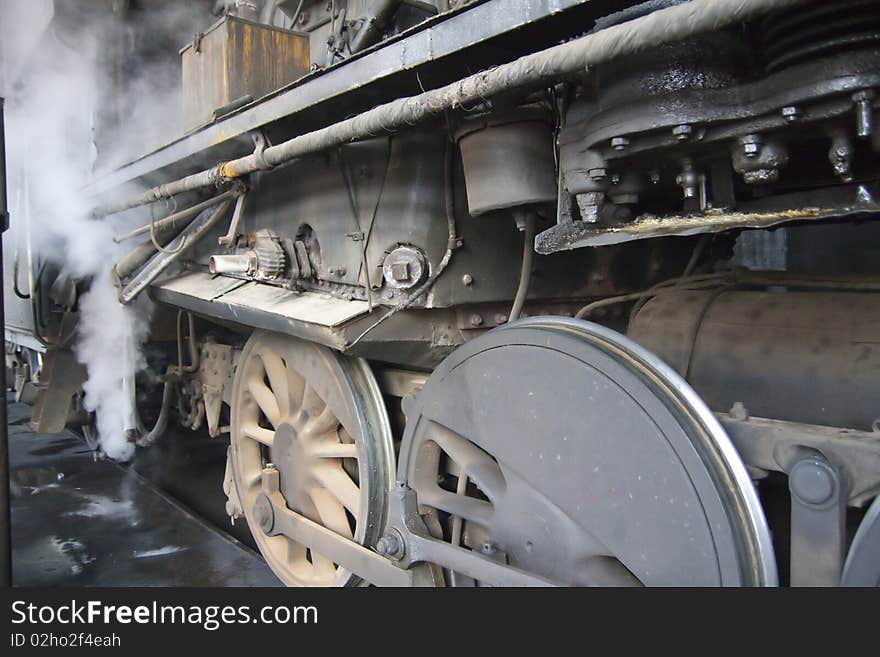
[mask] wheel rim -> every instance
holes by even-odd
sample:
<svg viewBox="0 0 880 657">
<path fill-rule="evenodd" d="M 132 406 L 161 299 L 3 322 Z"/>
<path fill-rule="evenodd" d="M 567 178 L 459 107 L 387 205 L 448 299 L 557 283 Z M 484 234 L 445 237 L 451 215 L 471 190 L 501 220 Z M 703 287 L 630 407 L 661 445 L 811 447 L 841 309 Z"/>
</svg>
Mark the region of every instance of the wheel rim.
<svg viewBox="0 0 880 657">
<path fill-rule="evenodd" d="M 259 493 L 261 471 L 269 461 L 279 470 L 281 491 L 289 508 L 345 537 L 370 546 L 380 537 L 387 517 L 387 500 L 393 469 L 393 448 L 387 415 L 375 379 L 365 361 L 346 358 L 320 346 L 276 334 L 257 331 L 252 335 L 240 356 L 233 385 L 231 451 L 235 485 L 255 541 L 275 574 L 286 584 L 296 586 L 347 586 L 360 584 L 360 579 L 313 550 L 284 536 L 266 536 L 253 517 L 254 504 Z"/>
<path fill-rule="evenodd" d="M 720 425 L 684 381 L 651 354 L 615 332 L 582 321 L 544 317 L 519 321 L 491 332 L 458 349 L 432 374 L 417 400 L 407 410 L 408 421 L 401 448 L 398 476 L 417 492 L 420 507 L 432 509 L 445 519 L 444 538 L 563 584 L 763 585 L 776 583 L 775 561 L 766 524 L 755 492 L 742 463 Z"/>
</svg>

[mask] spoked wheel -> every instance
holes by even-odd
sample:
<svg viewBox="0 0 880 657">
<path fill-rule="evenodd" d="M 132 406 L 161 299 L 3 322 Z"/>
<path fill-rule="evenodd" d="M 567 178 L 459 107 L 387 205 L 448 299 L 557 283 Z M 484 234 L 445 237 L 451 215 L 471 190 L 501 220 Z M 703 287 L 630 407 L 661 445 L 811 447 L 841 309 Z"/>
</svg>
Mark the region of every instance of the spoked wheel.
<svg viewBox="0 0 880 657">
<path fill-rule="evenodd" d="M 326 348 L 281 335 L 258 331 L 251 336 L 240 357 L 233 386 L 231 452 L 234 483 L 251 531 L 268 564 L 284 583 L 295 586 L 342 586 L 359 584 L 360 580 L 319 553 L 282 535 L 267 536 L 254 516 L 254 505 L 261 488 L 261 471 L 270 462 L 279 470 L 280 490 L 289 508 L 345 537 L 366 545 L 373 545 L 384 528 L 393 467 L 393 445 L 387 415 L 376 381 L 365 361 L 343 357 Z"/>
<path fill-rule="evenodd" d="M 430 510 L 436 530 L 446 541 L 559 583 L 569 585 L 775 585 L 775 562 L 765 519 L 746 469 L 721 426 L 689 386 L 654 356 L 614 331 L 574 319 L 544 317 L 519 321 L 490 332 L 458 349 L 432 374 L 418 398 L 408 408 L 398 474 L 416 492 L 421 511 Z M 446 571 L 451 583 L 474 584 L 471 580 Z"/>
</svg>

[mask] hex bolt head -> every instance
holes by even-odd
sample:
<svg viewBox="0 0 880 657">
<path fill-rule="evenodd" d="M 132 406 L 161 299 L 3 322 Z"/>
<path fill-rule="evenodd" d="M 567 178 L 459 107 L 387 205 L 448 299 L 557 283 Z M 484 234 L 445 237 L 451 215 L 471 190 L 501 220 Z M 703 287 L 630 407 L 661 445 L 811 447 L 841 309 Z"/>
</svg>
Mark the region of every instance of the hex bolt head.
<svg viewBox="0 0 880 657">
<path fill-rule="evenodd" d="M 481 326 L 484 321 L 482 316 L 478 314 L 473 314 L 470 319 L 470 324 L 473 326 Z"/>
<path fill-rule="evenodd" d="M 829 464 L 814 458 L 807 458 L 795 463 L 789 474 L 789 485 L 792 492 L 804 503 L 812 505 L 822 505 L 831 500 L 836 490 L 836 478 Z"/>
<path fill-rule="evenodd" d="M 763 141 L 760 136 L 756 134 L 743 135 L 739 140 L 740 144 L 743 150 L 744 157 L 752 159 L 756 157 L 760 154 Z"/>
<path fill-rule="evenodd" d="M 629 146 L 630 142 L 628 138 L 620 136 L 621 137 L 614 137 L 611 141 L 611 146 L 613 150 L 618 151 L 623 151 Z"/>
<path fill-rule="evenodd" d="M 801 112 L 799 108 L 795 106 L 786 106 L 781 109 L 781 113 L 785 120 L 790 123 L 794 122 L 800 119 L 801 115 Z"/>
<path fill-rule="evenodd" d="M 692 126 L 688 124 L 684 124 L 676 126 L 672 129 L 672 134 L 677 141 L 681 142 L 685 141 L 689 139 L 693 131 Z"/>
<path fill-rule="evenodd" d="M 464 274 L 462 277 L 462 282 L 465 286 L 469 286 L 473 284 L 474 280 L 472 275 L 468 274 Z"/>
<path fill-rule="evenodd" d="M 409 280 L 411 276 L 410 267 L 410 263 L 403 261 L 391 264 L 391 274 L 394 280 L 400 282 L 405 282 Z"/>
<path fill-rule="evenodd" d="M 387 557 L 398 560 L 404 556 L 405 552 L 405 546 L 400 536 L 395 530 L 391 530 L 380 538 L 376 544 L 376 551 L 380 554 Z"/>
</svg>

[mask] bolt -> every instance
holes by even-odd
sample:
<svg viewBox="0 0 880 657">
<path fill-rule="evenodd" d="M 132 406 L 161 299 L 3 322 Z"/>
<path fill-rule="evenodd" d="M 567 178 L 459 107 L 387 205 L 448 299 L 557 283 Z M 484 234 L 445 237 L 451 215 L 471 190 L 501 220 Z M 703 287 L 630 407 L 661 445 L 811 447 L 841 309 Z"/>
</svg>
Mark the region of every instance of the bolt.
<svg viewBox="0 0 880 657">
<path fill-rule="evenodd" d="M 478 326 L 482 325 L 484 320 L 482 316 L 478 314 L 473 314 L 470 319 L 470 322 L 472 326 Z"/>
<path fill-rule="evenodd" d="M 781 109 L 781 113 L 785 120 L 790 123 L 794 122 L 800 119 L 801 115 L 801 112 L 799 108 L 795 106 L 786 106 Z"/>
<path fill-rule="evenodd" d="M 588 169 L 588 174 L 593 181 L 600 181 L 606 179 L 607 172 L 605 168 L 599 167 L 599 168 Z"/>
<path fill-rule="evenodd" d="M 676 183 L 682 188 L 685 199 L 697 197 L 697 174 L 693 167 L 693 163 L 690 159 L 684 158 L 681 163 L 682 167 L 682 172 L 676 176 Z"/>
<path fill-rule="evenodd" d="M 661 178 L 660 173 L 655 170 L 650 172 L 648 177 L 650 184 L 655 185 L 660 184 Z"/>
<path fill-rule="evenodd" d="M 507 322 L 508 321 L 508 317 L 506 314 L 502 313 L 497 313 L 495 316 L 495 320 L 496 324 L 502 324 Z"/>
<path fill-rule="evenodd" d="M 465 286 L 469 286 L 473 284 L 474 280 L 472 275 L 468 274 L 464 274 L 462 277 L 462 282 Z"/>
<path fill-rule="evenodd" d="M 340 278 L 344 277 L 347 271 L 345 267 L 335 267 L 328 270 L 330 274 L 335 277 Z"/>
<path fill-rule="evenodd" d="M 384 556 L 392 557 L 400 553 L 402 546 L 400 540 L 396 534 L 390 533 L 381 537 L 377 542 L 376 547 L 376 551 L 380 554 Z"/>
<path fill-rule="evenodd" d="M 409 262 L 401 261 L 399 262 L 392 263 L 390 268 L 392 277 L 395 281 L 401 282 L 405 282 L 409 280 L 411 276 L 410 266 Z"/>
<path fill-rule="evenodd" d="M 873 131 L 873 100 L 875 95 L 873 90 L 868 89 L 860 91 L 854 94 L 852 98 L 856 105 L 857 133 L 860 138 L 865 138 L 870 136 Z"/>
<path fill-rule="evenodd" d="M 672 134 L 678 142 L 683 142 L 689 139 L 692 133 L 692 127 L 686 123 L 681 125 L 675 126 L 672 130 Z"/>
<path fill-rule="evenodd" d="M 852 180 L 851 169 L 852 158 L 854 153 L 853 146 L 845 134 L 837 134 L 832 139 L 832 143 L 828 153 L 829 160 L 836 174 L 845 182 L 849 182 Z"/>
<path fill-rule="evenodd" d="M 620 136 L 622 137 L 614 137 L 611 141 L 611 146 L 613 150 L 617 151 L 621 151 L 625 150 L 630 143 L 630 139 Z"/>
<path fill-rule="evenodd" d="M 762 144 L 762 140 L 760 136 L 756 134 L 750 134 L 740 137 L 739 141 L 743 149 L 743 152 L 746 157 L 751 159 L 757 157 L 760 153 Z"/>
<path fill-rule="evenodd" d="M 490 556 L 496 553 L 498 549 L 496 544 L 490 541 L 486 541 L 480 546 L 480 550 L 485 556 Z"/>
<path fill-rule="evenodd" d="M 613 173 L 611 177 L 611 181 L 612 185 L 616 185 L 620 184 L 621 180 L 621 176 L 617 173 Z"/>
</svg>

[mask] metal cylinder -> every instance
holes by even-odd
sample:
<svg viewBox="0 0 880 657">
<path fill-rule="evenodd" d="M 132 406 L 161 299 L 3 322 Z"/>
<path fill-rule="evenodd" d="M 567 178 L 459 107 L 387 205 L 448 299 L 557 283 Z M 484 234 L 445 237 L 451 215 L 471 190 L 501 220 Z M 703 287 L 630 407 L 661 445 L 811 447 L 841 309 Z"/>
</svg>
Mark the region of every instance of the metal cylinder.
<svg viewBox="0 0 880 657">
<path fill-rule="evenodd" d="M 511 115 L 486 117 L 469 121 L 457 131 L 465 178 L 469 212 L 475 216 L 489 211 L 540 203 L 556 202 L 557 189 L 553 148 L 553 129 L 541 110 L 519 110 Z"/>
<path fill-rule="evenodd" d="M 628 335 L 654 352 L 679 372 L 715 411 L 728 411 L 737 401 L 742 403 L 750 415 L 820 425 L 870 430 L 880 416 L 880 294 L 847 292 L 761 292 L 751 291 L 688 290 L 662 293 L 644 305 L 630 324 Z"/>
<path fill-rule="evenodd" d="M 255 269 L 255 258 L 253 254 L 224 255 L 212 255 L 209 260 L 209 270 L 211 274 L 234 273 L 246 274 Z"/>
</svg>

